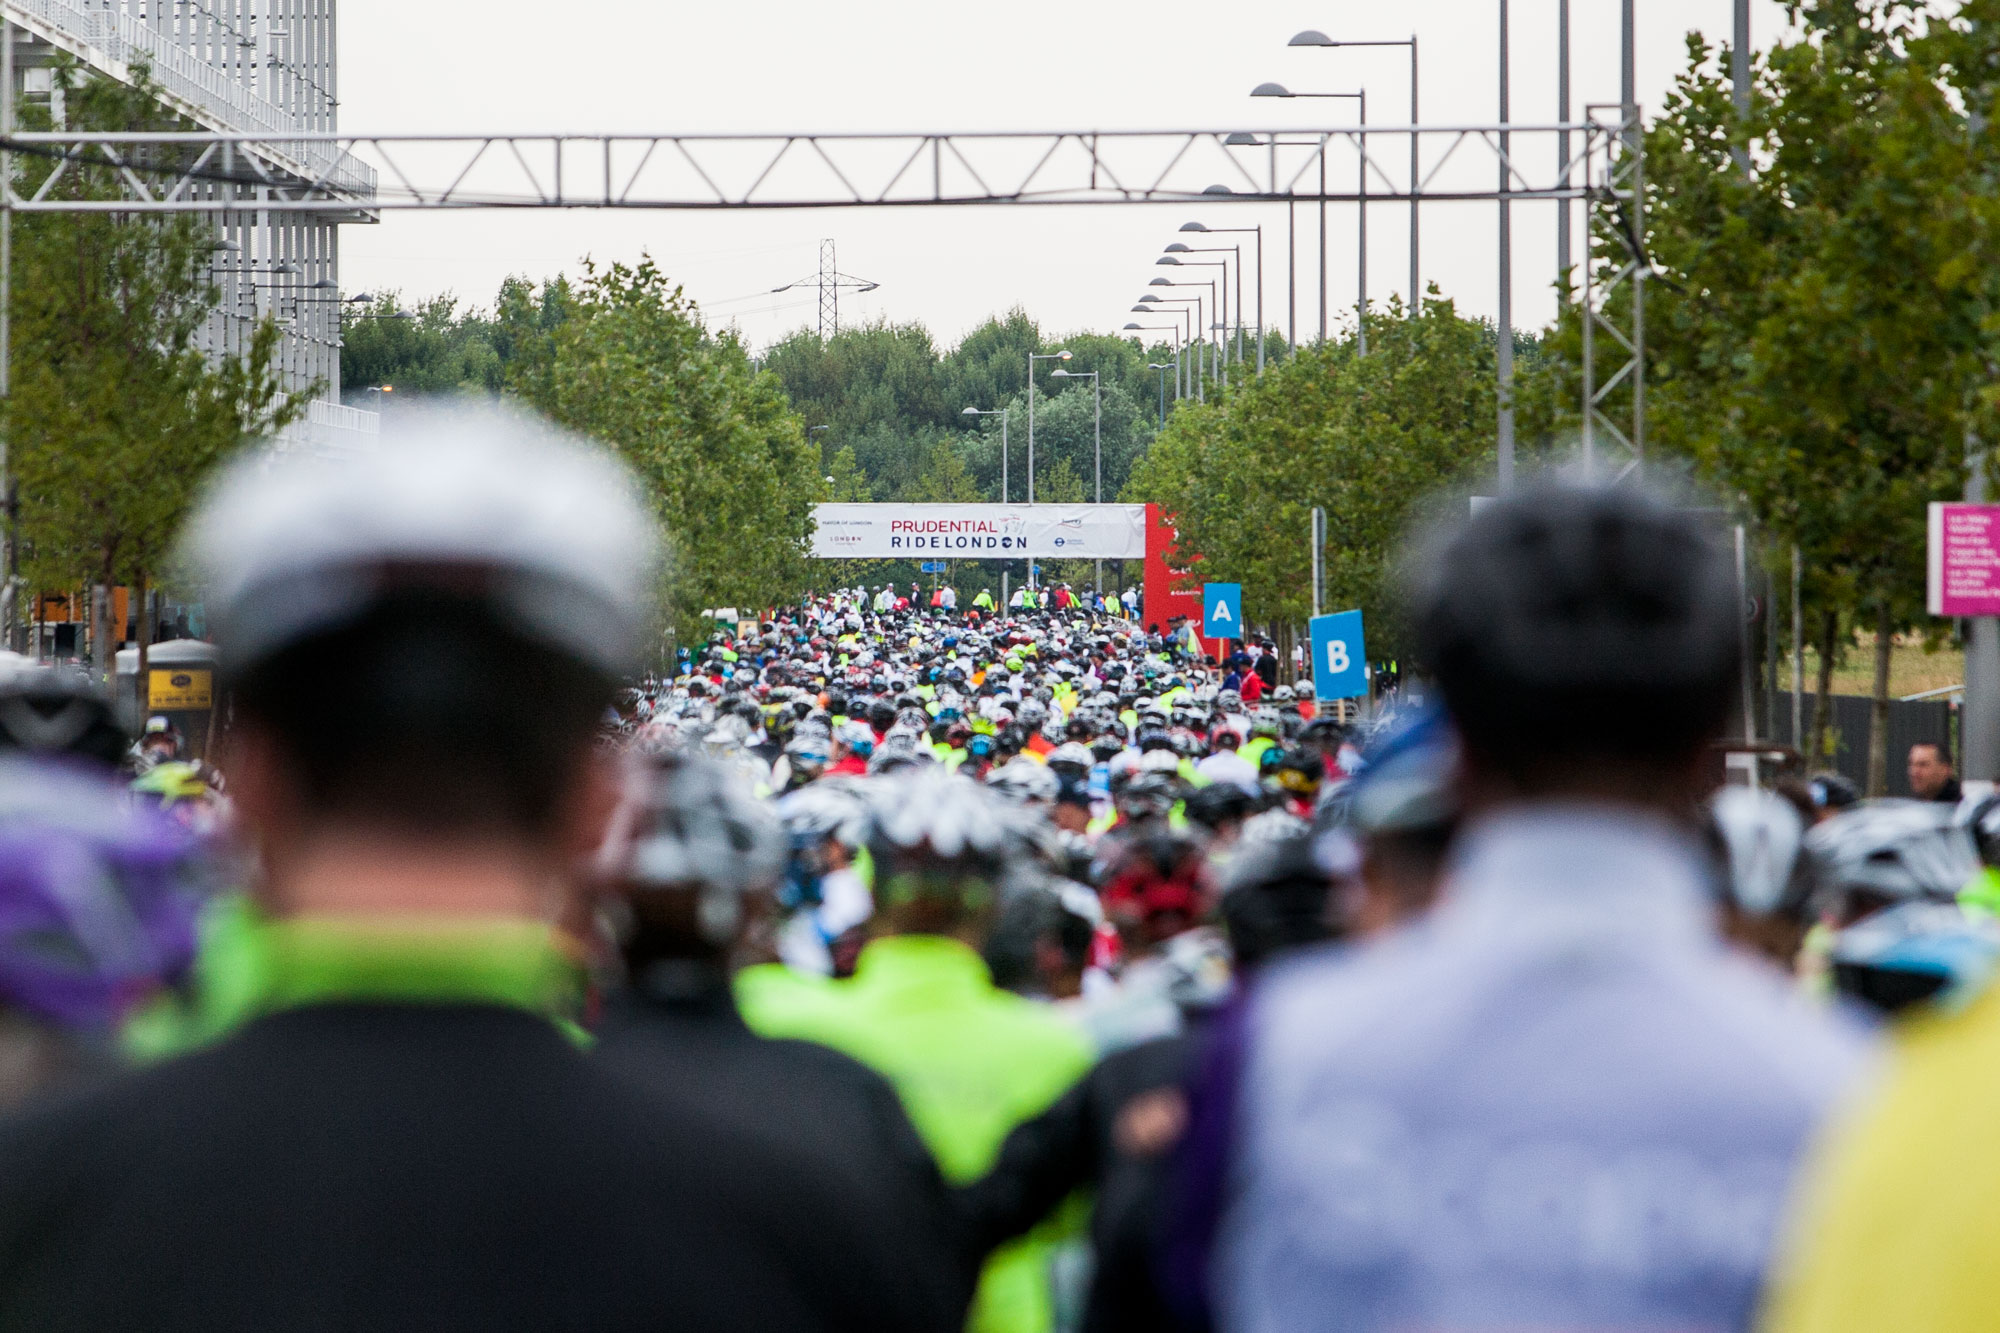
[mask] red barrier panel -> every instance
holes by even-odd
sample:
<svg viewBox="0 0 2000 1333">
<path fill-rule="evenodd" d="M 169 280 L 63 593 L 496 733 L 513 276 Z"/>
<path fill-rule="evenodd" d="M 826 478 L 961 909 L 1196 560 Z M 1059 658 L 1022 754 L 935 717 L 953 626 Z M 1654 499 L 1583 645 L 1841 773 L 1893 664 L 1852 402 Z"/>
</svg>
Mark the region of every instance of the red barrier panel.
<svg viewBox="0 0 2000 1333">
<path fill-rule="evenodd" d="M 1143 602 L 1140 621 L 1149 632 L 1157 628 L 1162 634 L 1169 631 L 1173 616 L 1186 616 L 1199 626 L 1203 613 L 1200 579 L 1185 571 L 1201 560 L 1198 554 L 1175 550 L 1177 533 L 1155 503 L 1146 504 L 1146 554 L 1144 560 Z M 1203 638 L 1204 650 L 1219 659 L 1224 641 Z"/>
</svg>

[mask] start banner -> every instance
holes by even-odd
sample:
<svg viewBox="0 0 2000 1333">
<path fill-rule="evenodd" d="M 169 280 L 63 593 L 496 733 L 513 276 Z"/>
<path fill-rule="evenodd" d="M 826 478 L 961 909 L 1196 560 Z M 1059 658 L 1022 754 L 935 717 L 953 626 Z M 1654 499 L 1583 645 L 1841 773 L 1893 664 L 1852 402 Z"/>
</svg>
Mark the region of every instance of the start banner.
<svg viewBox="0 0 2000 1333">
<path fill-rule="evenodd" d="M 829 503 L 816 506 L 813 556 L 822 558 L 1105 559 L 1142 559 L 1147 555 L 1145 506 L 1118 504 L 949 504 Z"/>
</svg>

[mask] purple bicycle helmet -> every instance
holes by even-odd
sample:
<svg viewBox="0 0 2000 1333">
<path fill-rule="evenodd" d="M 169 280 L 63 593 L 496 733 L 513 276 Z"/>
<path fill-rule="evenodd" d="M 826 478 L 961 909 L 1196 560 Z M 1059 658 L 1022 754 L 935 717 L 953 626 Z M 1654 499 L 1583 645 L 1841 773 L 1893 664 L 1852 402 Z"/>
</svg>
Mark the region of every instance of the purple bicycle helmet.
<svg viewBox="0 0 2000 1333">
<path fill-rule="evenodd" d="M 0 758 L 0 1004 L 58 1028 L 109 1029 L 154 990 L 179 978 L 193 961 L 196 943 L 196 842 L 186 830 L 157 812 L 135 806 L 121 790 L 84 769 L 54 760 Z"/>
</svg>

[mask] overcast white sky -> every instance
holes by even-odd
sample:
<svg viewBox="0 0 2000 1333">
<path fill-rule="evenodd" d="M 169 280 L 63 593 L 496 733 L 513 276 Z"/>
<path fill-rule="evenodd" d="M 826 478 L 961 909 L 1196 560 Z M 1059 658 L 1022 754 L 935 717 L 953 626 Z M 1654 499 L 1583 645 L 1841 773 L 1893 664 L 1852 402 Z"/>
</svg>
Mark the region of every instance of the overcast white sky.
<svg viewBox="0 0 2000 1333">
<path fill-rule="evenodd" d="M 981 5 L 923 0 L 763 0 L 718 5 L 710 0 L 342 0 L 341 128 L 361 132 L 1233 129 L 1348 125 L 1338 102 L 1249 100 L 1250 88 L 1271 79 L 1297 90 L 1369 90 L 1371 122 L 1407 121 L 1407 51 L 1289 49 L 1288 36 L 1308 26 L 1351 39 L 1420 37 L 1425 123 L 1488 124 L 1497 117 L 1497 0 L 1255 1 L 1228 6 L 1182 0 L 1090 0 L 1079 6 Z M 1284 207 L 1160 205 L 699 213 L 386 213 L 381 224 L 343 229 L 343 283 L 350 292 L 398 288 L 410 299 L 448 291 L 485 306 L 504 275 L 572 272 L 581 256 L 629 260 L 648 250 L 720 324 L 734 322 L 757 347 L 814 318 L 810 292 L 752 296 L 815 270 L 820 237 L 836 238 L 841 270 L 882 284 L 873 294 L 843 296 L 842 319 L 922 320 L 947 345 L 988 316 L 1020 304 L 1052 331 L 1119 329 L 1180 222 L 1266 226 L 1266 321 L 1282 328 L 1285 306 Z M 1424 212 L 1423 272 L 1469 313 L 1492 315 L 1496 300 L 1495 207 L 1436 203 Z M 1654 106 L 1683 62 L 1688 29 L 1728 39 L 1731 0 L 1638 0 L 1640 101 Z M 1513 118 L 1518 122 L 1554 120 L 1556 0 L 1513 0 Z M 1617 0 L 1572 0 L 1574 104 L 1618 99 Z M 1539 327 L 1553 311 L 1554 210 L 1547 205 L 1515 208 L 1515 322 Z M 1371 209 L 1370 297 L 1407 286 L 1406 209 L 1385 203 Z M 1337 207 L 1330 235 L 1332 301 L 1354 301 L 1354 209 Z M 1318 242 L 1301 208 L 1299 325 L 1309 334 L 1318 321 L 1307 263 Z M 1776 0 L 1753 0 L 1753 41 L 1766 44 L 1784 22 Z"/>
</svg>

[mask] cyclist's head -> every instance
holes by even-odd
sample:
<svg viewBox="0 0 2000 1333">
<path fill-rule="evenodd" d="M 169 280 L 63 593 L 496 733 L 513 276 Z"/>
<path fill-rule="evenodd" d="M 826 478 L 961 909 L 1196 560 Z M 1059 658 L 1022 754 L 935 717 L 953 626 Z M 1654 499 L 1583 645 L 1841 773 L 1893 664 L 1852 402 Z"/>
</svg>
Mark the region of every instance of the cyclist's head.
<svg viewBox="0 0 2000 1333">
<path fill-rule="evenodd" d="M 0 675 L 0 751 L 81 760 L 103 768 L 115 767 L 125 756 L 129 737 L 106 690 L 82 672 L 59 668 L 23 668 Z M 169 725 L 162 728 L 176 742 Z"/>
<path fill-rule="evenodd" d="M 764 912 L 785 873 L 790 848 L 784 826 L 771 806 L 754 798 L 734 773 L 702 754 L 683 752 L 656 756 L 631 774 L 625 801 L 600 853 L 599 870 L 626 906 L 623 950 L 633 983 L 643 986 L 661 981 L 647 976 L 653 965 L 676 959 L 717 959 L 725 955 Z"/>
<path fill-rule="evenodd" d="M 607 456 L 560 443 L 523 424 L 484 419 L 476 424 L 429 422 L 422 433 L 357 457 L 323 459 L 294 455 L 254 460 L 229 472 L 190 526 L 190 555 L 203 583 L 237 723 L 240 762 L 256 781 L 235 786 L 247 815 L 295 833 L 323 825 L 419 838 L 514 842 L 546 847 L 591 831 L 565 827 L 591 766 L 592 738 L 618 680 L 636 667 L 650 619 L 655 537 L 626 473 Z"/>
<path fill-rule="evenodd" d="M 1346 929 L 1334 897 L 1335 883 L 1356 873 L 1352 844 L 1336 832 L 1319 838 L 1301 831 L 1274 838 L 1247 841 L 1229 861 L 1222 877 L 1219 909 L 1238 967 L 1248 973 L 1282 952 L 1337 938 Z"/>
<path fill-rule="evenodd" d="M 1209 909 L 1211 896 L 1206 861 L 1197 842 L 1177 834 L 1162 832 L 1125 839 L 1109 856 L 1101 895 L 1107 918 L 1117 927 L 1129 950 L 1153 949 L 1176 935 L 1201 923 Z"/>
<path fill-rule="evenodd" d="M 1952 807 L 1938 803 L 1912 800 L 1866 801 L 1819 823 L 1804 836 L 1804 847 L 1815 857 L 1822 884 L 1819 909 L 1843 927 L 1904 902 L 1919 901 L 1952 904 L 1979 873 L 1981 864 L 1973 832 L 1958 822 Z"/>
<path fill-rule="evenodd" d="M 1726 721 L 1736 680 L 1740 609 L 1731 565 L 1695 517 L 1642 490 L 1549 485 L 1490 504 L 1436 551 L 1417 589 L 1417 624 L 1422 657 L 1432 667 L 1465 744 L 1468 766 L 1496 795 L 1585 795 L 1680 806 L 1690 793 L 1698 758 Z"/>
<path fill-rule="evenodd" d="M 1820 860 L 1806 849 L 1807 819 L 1796 804 L 1779 794 L 1742 787 L 1725 787 L 1709 800 L 1707 827 L 1712 852 L 1720 921 L 1724 935 L 1789 973 L 1822 901 Z"/>
<path fill-rule="evenodd" d="M 104 771 L 13 752 L 0 757 L 0 1109 L 67 1083 L 104 1075 L 115 1066 L 115 1032 L 136 1008 L 183 974 L 194 959 L 202 873 L 197 842 L 174 823 L 131 801 Z"/>
<path fill-rule="evenodd" d="M 981 783 L 946 775 L 933 766 L 899 772 L 870 782 L 867 847 L 874 865 L 876 899 L 892 933 L 954 935 L 976 944 L 983 941 L 997 905 L 1002 881 L 1025 853 L 1031 826 L 1019 809 Z"/>
</svg>

